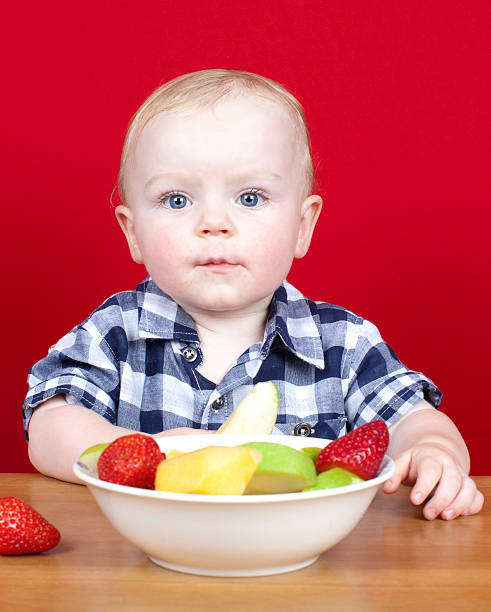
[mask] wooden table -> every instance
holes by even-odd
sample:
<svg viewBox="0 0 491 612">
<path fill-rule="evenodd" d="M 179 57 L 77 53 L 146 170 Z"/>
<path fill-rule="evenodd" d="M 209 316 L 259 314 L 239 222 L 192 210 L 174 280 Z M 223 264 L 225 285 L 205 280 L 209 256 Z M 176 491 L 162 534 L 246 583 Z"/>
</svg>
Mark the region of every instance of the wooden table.
<svg viewBox="0 0 491 612">
<path fill-rule="evenodd" d="M 481 514 L 448 522 L 441 520 L 429 522 L 421 518 L 421 511 L 408 502 L 408 489 L 403 488 L 391 496 L 379 493 L 362 521 L 348 537 L 321 557 L 313 566 L 292 573 L 258 578 L 230 578 L 200 577 L 173 572 L 156 566 L 142 553 L 118 534 L 105 518 L 85 486 L 65 483 L 36 474 L 0 474 L 0 497 L 12 495 L 27 501 L 60 529 L 62 539 L 58 547 L 48 553 L 16 557 L 0 556 L 0 610 L 81 611 L 163 610 L 182 611 L 232 610 L 297 612 L 386 611 L 478 612 L 491 611 L 491 477 L 475 478 L 488 501 Z"/>
</svg>

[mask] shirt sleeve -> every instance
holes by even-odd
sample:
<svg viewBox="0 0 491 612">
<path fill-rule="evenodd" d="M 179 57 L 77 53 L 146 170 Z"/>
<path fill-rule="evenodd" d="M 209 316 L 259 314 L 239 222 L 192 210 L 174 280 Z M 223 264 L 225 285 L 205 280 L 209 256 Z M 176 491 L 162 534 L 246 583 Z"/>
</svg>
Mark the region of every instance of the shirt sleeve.
<svg viewBox="0 0 491 612">
<path fill-rule="evenodd" d="M 360 329 L 358 325 L 357 338 L 353 338 L 347 343 L 354 347 L 349 353 L 349 366 L 347 394 L 345 400 L 345 409 L 349 421 L 354 428 L 375 419 L 383 419 L 389 424 L 395 423 L 416 404 L 424 399 L 437 409 L 441 401 L 442 394 L 432 381 L 423 374 L 409 369 L 401 362 L 389 345 L 384 342 L 377 328 L 371 323 L 364 320 Z"/>
<path fill-rule="evenodd" d="M 116 412 L 118 403 L 120 379 L 118 361 L 106 339 L 89 319 L 83 325 L 76 328 L 63 337 L 49 352 L 47 356 L 36 363 L 29 372 L 28 379 L 29 389 L 23 407 L 23 422 L 26 438 L 28 438 L 28 427 L 30 419 L 36 406 L 56 395 L 68 395 L 76 399 L 78 403 L 96 412 L 113 424 L 116 424 Z"/>
</svg>

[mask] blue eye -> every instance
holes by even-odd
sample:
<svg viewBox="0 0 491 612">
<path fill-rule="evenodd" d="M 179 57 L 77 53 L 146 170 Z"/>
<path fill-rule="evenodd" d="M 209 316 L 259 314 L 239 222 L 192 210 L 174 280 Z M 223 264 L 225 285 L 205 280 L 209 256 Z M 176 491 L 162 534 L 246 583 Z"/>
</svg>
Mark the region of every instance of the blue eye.
<svg viewBox="0 0 491 612">
<path fill-rule="evenodd" d="M 247 192 L 242 194 L 239 199 L 241 204 L 247 207 L 254 207 L 263 202 L 265 198 L 261 194 L 254 192 Z"/>
<path fill-rule="evenodd" d="M 177 210 L 187 207 L 186 206 L 190 203 L 187 197 L 181 194 L 173 194 L 162 200 L 172 209 Z"/>
</svg>

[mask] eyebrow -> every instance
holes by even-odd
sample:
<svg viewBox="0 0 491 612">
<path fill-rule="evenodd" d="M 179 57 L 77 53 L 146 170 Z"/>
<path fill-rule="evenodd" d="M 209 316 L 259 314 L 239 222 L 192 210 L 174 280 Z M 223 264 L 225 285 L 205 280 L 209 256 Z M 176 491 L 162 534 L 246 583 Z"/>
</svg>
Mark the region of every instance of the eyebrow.
<svg viewBox="0 0 491 612">
<path fill-rule="evenodd" d="M 245 182 L 251 179 L 258 180 L 271 180 L 278 181 L 285 180 L 279 174 L 272 172 L 266 172 L 254 169 L 252 169 L 239 174 L 233 175 L 232 179 L 236 182 Z"/>
<path fill-rule="evenodd" d="M 231 181 L 235 183 L 254 182 L 267 180 L 280 181 L 284 180 L 282 176 L 273 172 L 266 172 L 252 169 L 232 176 Z M 182 181 L 188 180 L 194 176 L 194 173 L 177 171 L 175 172 L 165 172 L 154 175 L 145 183 L 144 188 L 146 189 L 150 187 L 155 183 L 161 180 Z"/>
<path fill-rule="evenodd" d="M 144 188 L 152 187 L 153 184 L 161 180 L 167 179 L 172 181 L 186 179 L 189 175 L 186 173 L 176 173 L 160 173 L 153 176 L 145 182 Z"/>
</svg>

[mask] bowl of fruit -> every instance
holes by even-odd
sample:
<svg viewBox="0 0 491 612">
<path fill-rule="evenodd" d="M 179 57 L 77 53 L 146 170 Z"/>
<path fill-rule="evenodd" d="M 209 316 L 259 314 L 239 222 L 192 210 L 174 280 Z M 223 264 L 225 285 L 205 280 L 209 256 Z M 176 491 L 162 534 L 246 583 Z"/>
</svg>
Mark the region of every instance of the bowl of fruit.
<svg viewBox="0 0 491 612">
<path fill-rule="evenodd" d="M 271 434 L 277 410 L 277 402 L 265 410 L 260 407 L 264 399 L 255 387 L 256 397 L 247 396 L 216 435 L 202 434 L 155 438 L 139 433 L 123 436 L 110 444 L 100 444 L 85 450 L 74 465 L 74 473 L 88 486 L 100 508 L 115 528 L 155 563 L 168 569 L 201 575 L 224 576 L 259 576 L 296 570 L 312 564 L 321 554 L 341 541 L 360 521 L 380 487 L 393 474 L 394 462 L 387 456 L 388 432 L 385 423 L 380 421 L 369 423 L 332 442 L 323 439 Z M 246 409 L 251 418 L 243 418 Z"/>
</svg>

